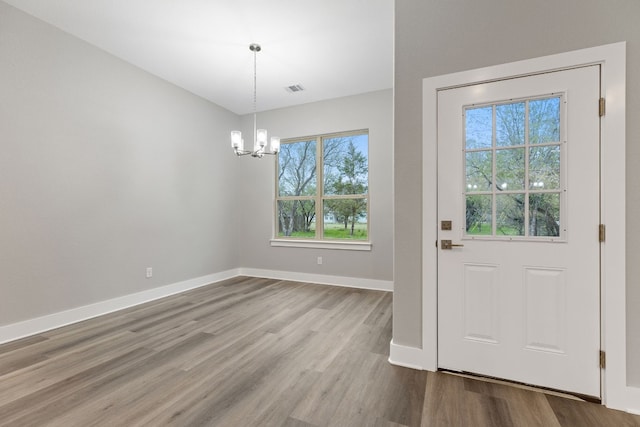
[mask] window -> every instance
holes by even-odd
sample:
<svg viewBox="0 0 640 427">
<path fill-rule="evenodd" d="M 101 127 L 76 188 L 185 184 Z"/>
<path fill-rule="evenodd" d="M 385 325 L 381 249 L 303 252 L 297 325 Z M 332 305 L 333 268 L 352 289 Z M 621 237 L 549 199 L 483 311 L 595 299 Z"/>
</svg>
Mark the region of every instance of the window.
<svg viewBox="0 0 640 427">
<path fill-rule="evenodd" d="M 276 239 L 363 241 L 369 240 L 368 151 L 368 131 L 363 131 L 352 132 L 286 140 L 282 142 L 277 162 L 276 187 Z"/>
<path fill-rule="evenodd" d="M 562 237 L 566 228 L 563 224 L 564 182 L 561 168 L 563 153 L 561 115 L 564 95 L 553 95 L 544 97 L 484 105 L 467 106 L 464 110 L 464 142 L 466 218 L 466 235 L 471 238 L 477 236 L 535 238 L 555 238 Z"/>
</svg>

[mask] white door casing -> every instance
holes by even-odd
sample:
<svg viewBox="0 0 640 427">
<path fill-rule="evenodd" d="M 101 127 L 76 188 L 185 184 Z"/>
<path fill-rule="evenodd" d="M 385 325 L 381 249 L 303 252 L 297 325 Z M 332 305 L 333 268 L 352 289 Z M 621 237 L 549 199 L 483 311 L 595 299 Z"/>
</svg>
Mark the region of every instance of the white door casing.
<svg viewBox="0 0 640 427">
<path fill-rule="evenodd" d="M 439 230 L 439 241 L 446 239 L 462 245 L 446 250 L 441 243 L 438 256 L 438 364 L 440 368 L 470 372 L 600 397 L 599 241 L 597 233 L 599 221 L 599 65 L 439 91 L 438 97 L 438 221 L 452 220 L 452 230 Z M 534 128 L 534 107 L 549 100 L 563 120 L 549 147 L 525 139 L 525 115 L 531 105 L 531 128 Z M 475 135 L 465 135 L 465 110 L 470 118 L 475 112 L 484 111 L 483 121 L 489 125 L 488 144 L 465 151 L 465 138 L 471 141 Z M 465 198 L 484 201 L 491 218 L 479 235 L 466 228 Z M 551 229 L 542 231 L 543 236 L 526 236 L 529 232 L 540 233 L 536 220 L 544 218 L 532 207 L 542 196 L 554 201 L 543 206 L 547 209 L 559 200 L 559 222 L 546 218 Z M 516 141 L 497 143 L 498 113 L 508 111 L 508 120 L 518 122 L 510 136 Z M 544 151 L 547 163 L 559 156 L 560 162 L 545 167 L 560 172 L 559 176 L 547 176 L 546 184 L 535 174 L 534 159 Z M 506 212 L 514 216 L 508 226 L 496 227 Z M 472 164 L 480 153 L 483 170 L 477 177 L 478 164 Z M 512 182 L 495 181 L 502 173 Z M 490 231 L 492 219 L 495 235 L 485 235 Z M 465 179 L 465 154 L 469 161 Z M 494 108 L 494 126 L 490 112 Z M 505 232 L 523 234 L 505 236 Z M 491 144 L 491 127 L 495 132 Z M 555 186 L 550 179 L 559 178 Z"/>
<path fill-rule="evenodd" d="M 625 288 L 626 284 L 625 263 L 625 168 L 626 42 L 612 44 L 448 74 L 425 78 L 423 82 L 422 218 L 422 344 L 418 347 L 411 347 L 392 342 L 390 359 L 392 363 L 435 371 L 438 365 L 437 316 L 437 237 L 437 93 L 444 89 L 514 77 L 536 74 L 599 63 L 602 68 L 601 93 L 607 101 L 606 115 L 601 119 L 601 171 L 601 220 L 607 227 L 607 238 L 601 249 L 601 279 L 602 347 L 607 353 L 607 368 L 603 371 L 602 400 L 608 407 L 640 413 L 640 389 L 627 385 Z"/>
</svg>

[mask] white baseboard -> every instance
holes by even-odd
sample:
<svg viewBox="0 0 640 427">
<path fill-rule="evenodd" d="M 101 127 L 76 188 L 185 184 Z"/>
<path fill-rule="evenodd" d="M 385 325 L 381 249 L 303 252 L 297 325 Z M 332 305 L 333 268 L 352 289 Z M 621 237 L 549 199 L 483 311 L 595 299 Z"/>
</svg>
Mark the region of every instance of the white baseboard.
<svg viewBox="0 0 640 427">
<path fill-rule="evenodd" d="M 640 388 L 627 385 L 624 390 L 625 403 L 621 406 L 629 413 L 636 415 L 640 415 Z"/>
<path fill-rule="evenodd" d="M 196 278 L 112 299 L 47 315 L 32 319 L 3 326 L 0 326 L 0 344 L 6 342 L 15 340 L 99 316 L 182 292 L 211 284 L 215 282 L 231 278 L 239 275 L 239 270 L 235 269 Z"/>
<path fill-rule="evenodd" d="M 240 268 L 240 274 L 248 276 L 284 280 L 296 281 L 355 288 L 386 291 L 393 292 L 393 282 L 381 280 L 327 275 L 321 275 L 306 273 L 260 269 L 246 268 Z"/>
<path fill-rule="evenodd" d="M 290 272 L 239 268 L 212 274 L 124 296 L 31 319 L 3 326 L 0 326 L 0 344 L 40 333 L 141 304 L 220 281 L 232 278 L 240 275 L 307 282 L 365 289 L 392 291 L 393 287 L 392 282 L 377 280 Z"/>
<path fill-rule="evenodd" d="M 410 347 L 396 344 L 392 340 L 390 344 L 390 351 L 389 362 L 394 365 L 420 370 L 424 369 L 422 365 L 423 353 L 422 349 L 414 347 Z"/>
</svg>

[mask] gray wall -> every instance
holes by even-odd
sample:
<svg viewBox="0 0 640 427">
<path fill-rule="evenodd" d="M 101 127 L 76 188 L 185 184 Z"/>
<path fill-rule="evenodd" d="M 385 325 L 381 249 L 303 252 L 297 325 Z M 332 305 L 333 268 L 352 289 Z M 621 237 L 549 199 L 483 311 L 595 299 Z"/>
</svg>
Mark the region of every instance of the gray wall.
<svg viewBox="0 0 640 427">
<path fill-rule="evenodd" d="M 269 247 L 273 219 L 274 159 L 235 158 L 229 146 L 229 130 L 239 128 L 249 134 L 252 116 L 242 118 L 147 73 L 0 1 L 0 296 L 0 326 L 239 267 L 392 280 L 392 90 L 260 113 L 261 124 L 283 138 L 366 128 L 370 129 L 371 252 L 278 248 Z M 154 278 L 145 279 L 145 267 L 154 267 Z M 323 256 L 324 265 L 316 265 L 316 256 Z"/>
<path fill-rule="evenodd" d="M 631 385 L 640 385 L 640 262 L 640 220 L 640 194 L 637 190 L 640 179 L 640 122 L 637 118 L 640 112 L 640 3 L 636 0 L 567 0 L 560 2 L 553 0 L 530 1 L 492 0 L 479 1 L 461 0 L 397 0 L 396 4 L 395 41 L 395 143 L 394 147 L 395 209 L 395 250 L 394 260 L 395 280 L 393 337 L 394 343 L 421 348 L 421 212 L 422 82 L 423 78 L 627 40 L 627 219 L 627 260 L 628 380 Z"/>
<path fill-rule="evenodd" d="M 0 1 L 0 326 L 237 267 L 236 217 L 228 207 L 238 201 L 227 183 L 236 171 L 228 144 L 228 130 L 240 125 L 240 117 L 142 71 L 5 4 Z M 154 267 L 154 278 L 145 280 L 145 267 Z"/>
<path fill-rule="evenodd" d="M 392 242 L 393 221 L 392 216 L 392 112 L 393 104 L 391 89 L 371 93 L 264 112 L 258 114 L 258 127 L 265 128 L 273 135 L 289 138 L 369 128 L 370 229 L 370 237 L 373 244 L 372 252 L 319 249 L 269 247 L 274 214 L 273 196 L 275 192 L 275 159 L 270 157 L 259 160 L 248 157 L 237 159 L 242 178 L 239 194 L 242 200 L 242 231 L 240 235 L 241 255 L 240 266 L 254 268 L 363 278 L 392 281 Z M 243 135 L 251 135 L 253 123 L 252 115 L 243 116 Z M 317 256 L 323 256 L 323 265 L 316 265 Z M 246 143 L 251 138 L 245 136 Z"/>
</svg>

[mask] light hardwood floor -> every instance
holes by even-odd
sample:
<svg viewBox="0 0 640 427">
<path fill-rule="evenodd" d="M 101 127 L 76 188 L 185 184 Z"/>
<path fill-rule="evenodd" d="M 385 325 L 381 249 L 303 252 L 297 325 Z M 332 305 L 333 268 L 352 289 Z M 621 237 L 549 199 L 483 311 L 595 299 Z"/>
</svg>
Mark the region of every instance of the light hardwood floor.
<svg viewBox="0 0 640 427">
<path fill-rule="evenodd" d="M 307 426 L 640 426 L 640 418 L 595 404 L 577 401 L 525 389 L 447 374 L 421 372 L 391 365 L 387 362 L 392 320 L 392 295 L 388 293 L 264 279 L 240 277 L 0 346 L 0 425 L 7 426 Z"/>
</svg>

